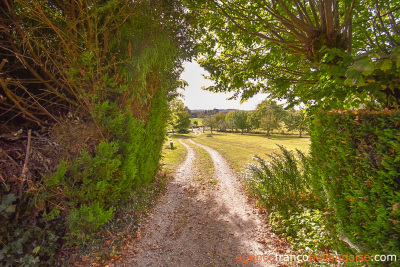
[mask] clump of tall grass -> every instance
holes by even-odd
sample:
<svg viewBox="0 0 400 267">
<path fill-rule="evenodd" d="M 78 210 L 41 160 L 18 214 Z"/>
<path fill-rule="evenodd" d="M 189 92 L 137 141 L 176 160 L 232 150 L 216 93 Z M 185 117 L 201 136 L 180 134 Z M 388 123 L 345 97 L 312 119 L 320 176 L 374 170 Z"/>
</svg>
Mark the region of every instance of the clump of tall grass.
<svg viewBox="0 0 400 267">
<path fill-rule="evenodd" d="M 243 177 L 249 186 L 251 192 L 256 195 L 263 206 L 270 212 L 279 210 L 287 212 L 292 210 L 302 203 L 309 201 L 311 193 L 310 186 L 311 173 L 310 168 L 309 158 L 303 154 L 300 150 L 296 150 L 296 153 L 278 145 L 280 149 L 280 153 L 267 154 L 268 160 L 263 159 L 257 156 L 252 159 L 257 163 L 250 163 L 243 174 Z"/>
<path fill-rule="evenodd" d="M 278 145 L 280 149 L 280 153 L 267 154 L 268 160 L 255 156 L 253 159 L 256 163 L 250 163 L 243 174 L 243 177 L 252 193 L 257 196 L 260 205 L 268 211 L 270 223 L 275 232 L 290 241 L 293 249 L 307 250 L 311 252 L 326 251 L 330 249 L 334 234 L 329 231 L 324 213 L 319 209 L 312 190 L 311 181 L 311 171 L 310 158 L 298 150 L 294 151 L 290 151 L 283 147 Z"/>
</svg>

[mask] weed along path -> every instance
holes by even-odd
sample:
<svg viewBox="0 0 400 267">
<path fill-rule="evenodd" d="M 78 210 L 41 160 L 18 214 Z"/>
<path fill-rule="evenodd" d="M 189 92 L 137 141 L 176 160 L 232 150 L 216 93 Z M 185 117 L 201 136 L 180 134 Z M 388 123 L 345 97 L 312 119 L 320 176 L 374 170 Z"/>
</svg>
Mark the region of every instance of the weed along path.
<svg viewBox="0 0 400 267">
<path fill-rule="evenodd" d="M 224 158 L 216 151 L 208 147 L 197 143 L 191 140 L 179 140 L 188 151 L 186 159 L 177 170 L 166 192 L 138 234 L 132 249 L 125 256 L 125 261 L 118 266 L 165 266 L 169 267 L 210 266 L 285 266 L 276 262 L 264 261 L 236 261 L 239 254 L 246 260 L 248 255 L 292 254 L 289 249 L 287 243 L 279 239 L 272 231 L 266 223 L 266 215 L 261 212 L 248 201 L 243 191 L 240 183 L 233 174 Z M 211 175 L 203 170 L 208 165 L 207 160 L 213 166 Z"/>
</svg>

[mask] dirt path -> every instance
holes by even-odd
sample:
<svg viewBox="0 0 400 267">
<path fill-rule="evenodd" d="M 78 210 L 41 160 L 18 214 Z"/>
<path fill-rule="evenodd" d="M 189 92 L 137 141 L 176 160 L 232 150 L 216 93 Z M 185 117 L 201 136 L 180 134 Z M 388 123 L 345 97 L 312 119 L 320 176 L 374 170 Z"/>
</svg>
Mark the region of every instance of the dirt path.
<svg viewBox="0 0 400 267">
<path fill-rule="evenodd" d="M 290 253 L 285 242 L 281 241 L 271 230 L 265 222 L 265 215 L 260 213 L 247 201 L 240 183 L 231 171 L 227 163 L 217 151 L 189 140 L 190 146 L 180 140 L 183 145 L 187 148 L 188 152 L 185 162 L 180 166 L 168 188 L 166 194 L 158 204 L 149 218 L 134 248 L 128 254 L 124 263 L 118 266 L 180 266 L 184 267 L 195 266 L 277 266 L 277 263 L 259 262 L 250 262 L 246 264 L 236 261 L 237 254 L 254 254 L 258 255 L 271 254 L 283 254 Z M 199 186 L 196 180 L 195 151 L 190 147 L 196 145 L 204 149 L 210 154 L 215 166 L 215 179 L 218 179 L 218 186 L 205 189 Z"/>
</svg>

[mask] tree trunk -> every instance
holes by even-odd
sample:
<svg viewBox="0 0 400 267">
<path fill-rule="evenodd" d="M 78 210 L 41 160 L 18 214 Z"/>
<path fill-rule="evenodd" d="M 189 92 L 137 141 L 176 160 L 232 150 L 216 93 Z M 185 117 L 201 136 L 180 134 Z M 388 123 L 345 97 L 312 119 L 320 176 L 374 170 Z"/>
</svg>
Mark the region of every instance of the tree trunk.
<svg viewBox="0 0 400 267">
<path fill-rule="evenodd" d="M 299 134 L 299 138 L 302 138 L 302 131 L 300 129 Z"/>
</svg>

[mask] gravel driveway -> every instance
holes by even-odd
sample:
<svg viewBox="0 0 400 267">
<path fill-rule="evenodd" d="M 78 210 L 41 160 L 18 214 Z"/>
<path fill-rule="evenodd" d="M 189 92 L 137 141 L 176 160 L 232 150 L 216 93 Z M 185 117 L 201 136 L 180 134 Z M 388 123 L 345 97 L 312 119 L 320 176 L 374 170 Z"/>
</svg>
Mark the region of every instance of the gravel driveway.
<svg viewBox="0 0 400 267">
<path fill-rule="evenodd" d="M 215 150 L 190 140 L 186 142 L 179 140 L 188 150 L 187 158 L 178 169 L 174 176 L 174 180 L 168 185 L 167 191 L 155 208 L 142 229 L 135 245 L 125 256 L 125 261 L 118 266 L 162 266 L 175 267 L 206 266 L 286 266 L 275 262 L 263 262 L 251 261 L 244 263 L 236 260 L 237 255 L 291 254 L 286 242 L 278 238 L 272 231 L 266 222 L 266 215 L 248 200 L 240 183 L 230 169 L 223 157 Z M 200 187 L 195 179 L 197 170 L 194 164 L 196 157 L 195 152 L 192 146 L 198 146 L 204 149 L 211 155 L 215 168 L 214 179 L 218 179 L 218 186 L 204 189 Z"/>
</svg>

